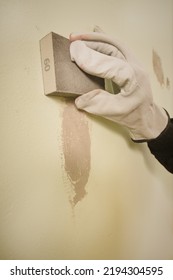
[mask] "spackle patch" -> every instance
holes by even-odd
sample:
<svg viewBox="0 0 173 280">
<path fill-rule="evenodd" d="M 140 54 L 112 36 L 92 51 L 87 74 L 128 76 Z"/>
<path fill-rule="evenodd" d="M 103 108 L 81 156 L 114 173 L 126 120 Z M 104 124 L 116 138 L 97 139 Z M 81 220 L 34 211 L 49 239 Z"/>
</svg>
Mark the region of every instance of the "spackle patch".
<svg viewBox="0 0 173 280">
<path fill-rule="evenodd" d="M 162 87 L 164 84 L 164 75 L 162 65 L 161 60 L 159 56 L 155 50 L 153 50 L 152 55 L 153 68 L 158 81 Z"/>
<path fill-rule="evenodd" d="M 167 89 L 170 89 L 170 81 L 168 77 L 167 77 L 166 81 L 166 85 Z"/>
<path fill-rule="evenodd" d="M 90 159 L 91 155 L 90 150 L 90 136 L 87 118 L 84 112 L 78 111 L 75 106 L 74 103 L 69 101 L 66 106 L 63 113 L 62 128 L 62 141 L 64 160 L 64 168 L 69 179 L 73 187 L 73 191 L 70 200 L 74 207 L 78 202 L 82 200 L 86 194 L 86 190 L 85 187 L 87 183 L 89 177 L 90 169 Z"/>
</svg>

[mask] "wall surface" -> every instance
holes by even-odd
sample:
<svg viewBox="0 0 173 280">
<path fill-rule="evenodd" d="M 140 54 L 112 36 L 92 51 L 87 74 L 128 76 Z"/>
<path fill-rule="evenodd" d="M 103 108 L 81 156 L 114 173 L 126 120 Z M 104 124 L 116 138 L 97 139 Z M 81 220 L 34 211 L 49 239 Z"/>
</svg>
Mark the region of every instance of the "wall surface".
<svg viewBox="0 0 173 280">
<path fill-rule="evenodd" d="M 61 98 L 44 96 L 40 58 L 39 41 L 42 37 L 52 31 L 66 37 L 73 31 L 91 31 L 95 25 L 99 25 L 108 35 L 117 37 L 132 49 L 150 75 L 154 98 L 157 103 L 166 108 L 173 117 L 173 0 L 167 0 L 63 0 L 30 0 L 0 0 L 0 59 L 1 63 L 0 78 L 0 224 L 0 259 L 173 259 L 173 176 L 164 169 L 153 157 L 145 144 L 134 144 L 130 139 L 126 130 L 118 125 L 106 120 L 77 111 L 72 102 Z"/>
</svg>

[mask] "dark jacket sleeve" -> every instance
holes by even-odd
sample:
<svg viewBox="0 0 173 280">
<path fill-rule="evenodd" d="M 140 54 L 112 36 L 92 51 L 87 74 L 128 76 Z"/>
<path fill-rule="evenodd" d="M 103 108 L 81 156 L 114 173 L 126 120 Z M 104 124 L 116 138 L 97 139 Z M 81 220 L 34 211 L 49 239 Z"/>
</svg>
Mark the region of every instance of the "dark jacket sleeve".
<svg viewBox="0 0 173 280">
<path fill-rule="evenodd" d="M 164 131 L 156 138 L 148 141 L 147 144 L 151 152 L 155 157 L 169 172 L 173 173 L 173 119 L 169 119 L 168 124 Z"/>
</svg>

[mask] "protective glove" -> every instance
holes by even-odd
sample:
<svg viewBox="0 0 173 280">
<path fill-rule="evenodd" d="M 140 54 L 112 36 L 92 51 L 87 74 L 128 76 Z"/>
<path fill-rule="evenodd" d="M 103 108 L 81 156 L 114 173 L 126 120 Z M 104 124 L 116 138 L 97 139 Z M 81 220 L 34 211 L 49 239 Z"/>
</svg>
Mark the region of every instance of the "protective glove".
<svg viewBox="0 0 173 280">
<path fill-rule="evenodd" d="M 131 138 L 135 141 L 146 141 L 158 137 L 168 124 L 168 116 L 165 110 L 156 105 L 153 100 L 149 79 L 147 75 L 139 63 L 128 50 L 116 40 L 112 39 L 101 33 L 93 32 L 94 33 L 82 34 L 71 34 L 70 37 L 71 44 L 70 49 L 71 60 L 75 62 L 82 70 L 90 74 L 107 79 L 111 79 L 119 88 L 119 93 L 115 95 L 107 92 L 106 90 L 97 89 L 82 95 L 75 100 L 77 108 L 105 118 L 118 123 L 127 127 L 130 133 Z"/>
</svg>

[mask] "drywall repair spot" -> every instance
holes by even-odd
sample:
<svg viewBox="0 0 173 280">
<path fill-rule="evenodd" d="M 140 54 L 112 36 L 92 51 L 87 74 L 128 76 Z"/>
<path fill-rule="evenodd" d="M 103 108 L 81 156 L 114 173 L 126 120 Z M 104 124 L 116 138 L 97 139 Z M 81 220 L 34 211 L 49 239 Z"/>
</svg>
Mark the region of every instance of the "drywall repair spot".
<svg viewBox="0 0 173 280">
<path fill-rule="evenodd" d="M 69 199 L 74 207 L 78 202 L 82 200 L 86 194 L 86 190 L 85 187 L 87 183 L 89 177 L 90 169 L 90 159 L 91 155 L 90 150 L 90 136 L 87 118 L 84 112 L 77 110 L 74 104 L 74 101 L 67 101 L 67 105 L 63 111 L 62 130 L 62 144 L 64 160 L 64 168 L 67 175 L 73 187 L 73 196 Z"/>
<path fill-rule="evenodd" d="M 170 89 L 170 81 L 168 77 L 167 77 L 166 81 L 166 85 L 167 89 Z"/>
<path fill-rule="evenodd" d="M 152 53 L 152 59 L 154 72 L 157 78 L 157 79 L 161 86 L 165 85 L 164 84 L 164 75 L 162 66 L 161 59 L 155 50 L 153 50 Z"/>
</svg>

